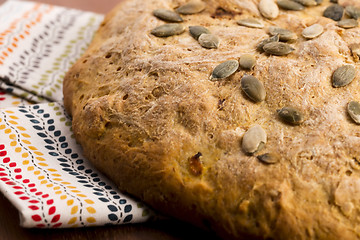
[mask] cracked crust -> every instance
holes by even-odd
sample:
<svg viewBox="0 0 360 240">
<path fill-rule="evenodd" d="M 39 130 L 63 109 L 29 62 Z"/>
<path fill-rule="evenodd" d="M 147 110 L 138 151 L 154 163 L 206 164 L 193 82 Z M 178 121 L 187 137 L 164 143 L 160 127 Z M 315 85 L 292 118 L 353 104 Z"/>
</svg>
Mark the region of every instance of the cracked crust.
<svg viewBox="0 0 360 240">
<path fill-rule="evenodd" d="M 346 104 L 352 100 L 360 100 L 359 76 L 348 86 L 334 90 L 330 81 L 333 70 L 344 64 L 354 64 L 359 71 L 348 45 L 360 43 L 360 28 L 344 30 L 336 26 L 336 22 L 321 16 L 329 1 L 301 12 L 286 12 L 281 10 L 279 17 L 271 21 L 262 20 L 266 26 L 263 30 L 237 26 L 236 20 L 251 16 L 260 17 L 257 7 L 258 0 L 206 0 L 206 10 L 199 14 L 183 16 L 186 26 L 203 25 L 222 40 L 219 49 L 209 50 L 203 48 L 186 32 L 181 35 L 167 38 L 155 38 L 149 31 L 163 23 L 152 15 L 153 10 L 159 8 L 173 9 L 184 2 L 180 0 L 134 0 L 124 2 L 107 15 L 88 50 L 66 75 L 64 83 L 64 101 L 67 111 L 72 115 L 74 134 L 89 159 L 118 185 L 119 189 L 130 193 L 162 212 L 213 230 L 225 238 L 245 238 L 250 237 L 284 239 L 356 239 L 360 237 L 360 164 L 360 126 L 354 124 L 346 114 Z M 297 50 L 285 57 L 270 56 L 255 51 L 258 42 L 268 37 L 267 28 L 274 25 L 290 29 L 298 35 L 298 41 L 292 44 Z M 257 154 L 274 153 L 281 157 L 278 163 L 270 165 L 263 164 L 254 156 L 247 156 L 241 149 L 241 139 L 246 130 L 257 123 L 268 133 L 267 145 Z M 246 53 L 256 54 L 257 64 L 251 72 L 240 70 L 226 80 L 208 81 L 214 67 L 223 61 L 235 59 Z M 252 74 L 264 84 L 267 94 L 264 102 L 254 104 L 240 91 L 240 79 L 245 74 Z M 276 110 L 287 105 L 295 106 L 305 112 L 306 120 L 301 126 L 287 126 L 276 117 Z M 315 39 L 307 41 L 300 36 L 305 27 L 318 22 L 325 28 L 324 33 Z M 202 169 L 199 175 L 193 173 L 199 167 L 195 156 L 200 158 Z M 355 0 L 339 1 L 340 4 L 358 4 Z"/>
</svg>

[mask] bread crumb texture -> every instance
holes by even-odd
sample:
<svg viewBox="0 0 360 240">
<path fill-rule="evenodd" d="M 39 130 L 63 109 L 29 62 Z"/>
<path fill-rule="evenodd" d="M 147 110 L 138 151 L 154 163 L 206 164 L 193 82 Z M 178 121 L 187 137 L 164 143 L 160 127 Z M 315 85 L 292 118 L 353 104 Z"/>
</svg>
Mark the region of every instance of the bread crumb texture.
<svg viewBox="0 0 360 240">
<path fill-rule="evenodd" d="M 138 197 L 158 211 L 212 230 L 226 239 L 360 239 L 360 125 L 355 124 L 346 112 L 347 104 L 353 100 L 360 101 L 360 88 L 359 73 L 348 86 L 333 88 L 331 81 L 333 71 L 349 63 L 359 72 L 359 64 L 349 47 L 360 43 L 360 27 L 346 29 L 338 27 L 336 21 L 322 16 L 324 11 L 331 4 L 328 0 L 300 11 L 279 10 L 278 16 L 270 20 L 263 17 L 259 11 L 259 0 L 204 0 L 205 9 L 197 14 L 181 15 L 186 31 L 181 34 L 163 38 L 154 36 L 150 31 L 166 22 L 154 16 L 153 11 L 157 9 L 174 10 L 188 2 L 184 0 L 126 0 L 107 15 L 88 50 L 67 73 L 64 83 L 64 101 L 66 109 L 73 116 L 73 131 L 87 158 L 116 183 L 119 189 Z M 268 30 L 272 25 L 296 32 L 297 40 L 289 43 L 296 50 L 285 56 L 275 56 L 255 50 L 259 42 L 270 37 Z M 251 70 L 239 69 L 228 78 L 210 80 L 213 69 L 222 62 L 239 59 L 242 54 L 253 54 L 257 61 Z M 267 134 L 266 145 L 252 156 L 242 150 L 242 137 L 248 129 L 258 124 Z M 262 83 L 266 91 L 265 101 L 254 103 L 241 89 L 241 77 L 251 74 Z M 205 49 L 189 34 L 189 26 L 204 26 L 221 41 L 218 48 Z M 304 114 L 304 121 L 299 125 L 286 124 L 279 117 L 276 111 L 286 106 L 296 107 Z M 321 35 L 309 40 L 302 37 L 302 30 L 314 24 L 320 24 L 325 29 Z M 236 21 L 254 17 L 264 24 L 264 28 L 241 27 Z M 279 158 L 271 165 L 258 160 L 257 156 L 268 153 Z M 357 0 L 339 0 L 339 5 L 360 7 Z"/>
</svg>

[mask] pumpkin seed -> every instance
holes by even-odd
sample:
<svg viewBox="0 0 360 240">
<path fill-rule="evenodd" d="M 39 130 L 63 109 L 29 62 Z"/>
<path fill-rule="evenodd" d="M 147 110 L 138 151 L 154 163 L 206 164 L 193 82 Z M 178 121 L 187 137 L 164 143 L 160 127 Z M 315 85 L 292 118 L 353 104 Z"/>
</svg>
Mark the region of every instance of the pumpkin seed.
<svg viewBox="0 0 360 240">
<path fill-rule="evenodd" d="M 211 80 L 215 80 L 225 78 L 230 76 L 234 73 L 235 73 L 239 66 L 239 62 L 236 60 L 229 60 L 222 63 L 215 67 L 213 71 L 211 76 Z"/>
<path fill-rule="evenodd" d="M 242 89 L 249 98 L 255 102 L 259 102 L 264 101 L 266 96 L 266 92 L 264 87 L 261 81 L 260 81 L 255 77 L 251 75 L 245 75 L 241 80 L 241 87 Z"/>
<path fill-rule="evenodd" d="M 274 42 L 278 42 L 279 40 L 279 38 L 280 34 L 277 34 L 269 38 L 263 40 L 259 42 L 257 46 L 256 47 L 257 50 L 261 52 L 265 51 L 263 50 L 263 46 L 267 44 L 268 43 Z"/>
<path fill-rule="evenodd" d="M 346 7 L 345 8 L 345 13 L 351 18 L 352 18 L 356 20 L 360 18 L 360 8 L 358 8 L 350 5 Z"/>
<path fill-rule="evenodd" d="M 355 62 L 359 62 L 360 54 L 360 44 L 358 43 L 354 43 L 356 44 L 352 44 L 349 46 Z"/>
<path fill-rule="evenodd" d="M 177 23 L 169 23 L 157 27 L 151 31 L 151 34 L 155 35 L 157 37 L 167 37 L 175 35 L 178 35 L 184 32 L 185 31 L 185 27 L 181 24 Z"/>
<path fill-rule="evenodd" d="M 204 33 L 203 34 L 202 33 L 198 39 L 198 41 L 202 47 L 209 49 L 214 49 L 219 47 L 220 41 L 218 37 L 212 34 L 208 34 Z"/>
<path fill-rule="evenodd" d="M 179 14 L 170 10 L 164 9 L 157 9 L 153 11 L 153 15 L 162 20 L 170 22 L 183 22 L 183 20 Z"/>
<path fill-rule="evenodd" d="M 314 24 L 310 26 L 305 28 L 302 32 L 302 36 L 305 38 L 310 39 L 312 39 L 322 34 L 324 29 L 323 29 L 322 25 L 318 24 Z"/>
<path fill-rule="evenodd" d="M 248 18 L 246 19 L 242 19 L 237 21 L 237 25 L 238 24 L 242 26 L 253 28 L 260 28 L 260 29 L 264 27 L 264 24 L 258 20 L 253 18 Z"/>
<path fill-rule="evenodd" d="M 210 34 L 210 31 L 206 28 L 202 26 L 189 26 L 189 31 L 193 38 L 197 40 L 200 36 L 200 35 L 205 33 L 206 34 Z"/>
<path fill-rule="evenodd" d="M 277 3 L 280 8 L 287 10 L 299 11 L 304 9 L 305 8 L 302 4 L 295 2 L 291 0 L 278 0 Z"/>
<path fill-rule="evenodd" d="M 348 103 L 347 109 L 348 113 L 351 118 L 352 118 L 355 123 L 360 124 L 360 103 L 356 101 L 352 101 Z"/>
<path fill-rule="evenodd" d="M 279 14 L 279 9 L 277 4 L 272 0 L 260 0 L 258 7 L 259 10 L 262 16 L 268 19 L 272 19 L 276 18 Z"/>
<path fill-rule="evenodd" d="M 239 63 L 240 67 L 244 69 L 251 70 L 254 66 L 256 64 L 256 60 L 254 55 L 250 54 L 244 54 L 240 56 Z"/>
<path fill-rule="evenodd" d="M 287 42 L 288 41 L 292 41 L 290 42 L 297 40 L 297 36 L 293 31 L 286 29 L 278 27 L 271 26 L 270 28 L 269 26 L 269 34 L 272 36 L 279 34 L 279 40 Z"/>
<path fill-rule="evenodd" d="M 270 42 L 272 43 L 268 43 L 263 46 L 264 51 L 269 54 L 280 56 L 286 55 L 294 51 L 296 49 L 286 43 L 280 42 Z"/>
<path fill-rule="evenodd" d="M 183 5 L 176 9 L 176 13 L 177 12 L 181 14 L 187 15 L 194 14 L 198 13 L 204 10 L 206 6 L 204 2 L 196 0 L 192 1 L 191 1 L 186 4 Z"/>
<path fill-rule="evenodd" d="M 301 111 L 295 108 L 291 107 L 283 107 L 282 109 L 278 110 L 277 111 L 278 114 L 281 120 L 285 122 L 293 125 L 297 125 L 301 124 L 304 120 L 304 116 L 301 112 Z"/>
<path fill-rule="evenodd" d="M 257 159 L 263 163 L 268 164 L 275 164 L 275 163 L 279 162 L 280 158 L 281 157 L 277 154 L 271 153 L 267 153 L 257 156 Z"/>
<path fill-rule="evenodd" d="M 338 21 L 341 20 L 342 16 L 343 16 L 344 8 L 341 6 L 337 4 L 334 4 L 326 8 L 323 14 L 323 16 L 334 20 L 334 21 Z"/>
<path fill-rule="evenodd" d="M 255 125 L 249 129 L 248 130 L 244 135 L 242 141 L 242 147 L 245 153 L 249 154 L 253 154 L 258 151 L 262 149 L 265 145 L 267 141 L 267 136 L 265 131 L 259 125 Z"/>
<path fill-rule="evenodd" d="M 344 19 L 342 20 L 341 20 L 336 24 L 340 27 L 347 29 L 351 28 L 358 27 L 358 23 L 356 19 Z"/>
<path fill-rule="evenodd" d="M 319 5 L 324 1 L 322 0 L 315 0 L 318 6 Z"/>
<path fill-rule="evenodd" d="M 306 6 L 313 6 L 317 5 L 317 2 L 314 0 L 292 0 L 294 1 L 301 4 L 301 5 Z"/>
<path fill-rule="evenodd" d="M 333 87 L 337 88 L 338 87 L 342 87 L 347 85 L 352 82 L 356 75 L 356 71 L 354 66 L 352 65 L 344 65 L 344 66 L 337 68 L 334 72 L 332 76 L 332 83 Z"/>
</svg>

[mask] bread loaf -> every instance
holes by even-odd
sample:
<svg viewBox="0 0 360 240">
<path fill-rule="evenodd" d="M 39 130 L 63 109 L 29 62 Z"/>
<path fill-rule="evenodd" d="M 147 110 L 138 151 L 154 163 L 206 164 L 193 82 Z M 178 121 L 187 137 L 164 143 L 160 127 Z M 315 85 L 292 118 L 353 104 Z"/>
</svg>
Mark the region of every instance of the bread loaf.
<svg viewBox="0 0 360 240">
<path fill-rule="evenodd" d="M 184 0 L 126 0 L 107 15 L 88 50 L 67 73 L 64 82 L 64 105 L 73 119 L 73 131 L 87 158 L 116 183 L 119 189 L 134 195 L 160 212 L 210 229 L 225 239 L 358 239 L 360 235 L 360 129 L 351 116 L 360 114 L 348 105 L 350 101 L 360 101 L 360 90 L 358 56 L 360 27 L 342 28 L 331 18 L 323 16 L 324 10 L 332 4 L 328 0 L 311 2 L 300 11 L 278 9 L 277 15 L 272 1 L 244 0 L 205 0 L 189 13 L 178 9 L 189 2 Z M 155 29 L 167 22 L 152 13 L 159 9 L 178 11 L 183 21 L 167 25 L 165 29 Z M 357 0 L 338 1 L 343 6 L 360 7 Z M 341 70 L 334 78 L 334 71 L 346 65 L 352 66 Z M 277 28 L 290 30 L 287 35 L 279 32 Z M 206 28 L 205 32 L 198 27 L 188 31 L 192 25 Z M 304 29 L 318 23 L 323 29 L 316 27 Z M 342 19 L 351 18 L 349 14 L 343 13 Z M 347 83 L 338 86 L 334 82 Z"/>
</svg>

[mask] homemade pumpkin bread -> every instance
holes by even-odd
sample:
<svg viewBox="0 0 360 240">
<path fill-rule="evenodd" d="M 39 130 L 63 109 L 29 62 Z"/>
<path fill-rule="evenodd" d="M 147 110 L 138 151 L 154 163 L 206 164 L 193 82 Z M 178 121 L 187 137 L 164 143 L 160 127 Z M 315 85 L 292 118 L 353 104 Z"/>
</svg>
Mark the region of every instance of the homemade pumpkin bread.
<svg viewBox="0 0 360 240">
<path fill-rule="evenodd" d="M 64 106 L 72 117 L 74 134 L 89 160 L 116 183 L 120 190 L 130 193 L 160 212 L 212 230 L 225 239 L 351 239 L 360 239 L 360 125 L 360 84 L 359 79 L 360 29 L 357 25 L 360 2 L 355 0 L 339 0 L 337 5 L 326 0 L 279 0 L 278 4 L 271 0 L 206 0 L 202 1 L 168 0 L 125 0 L 106 16 L 89 48 L 70 70 L 64 80 Z"/>
</svg>

